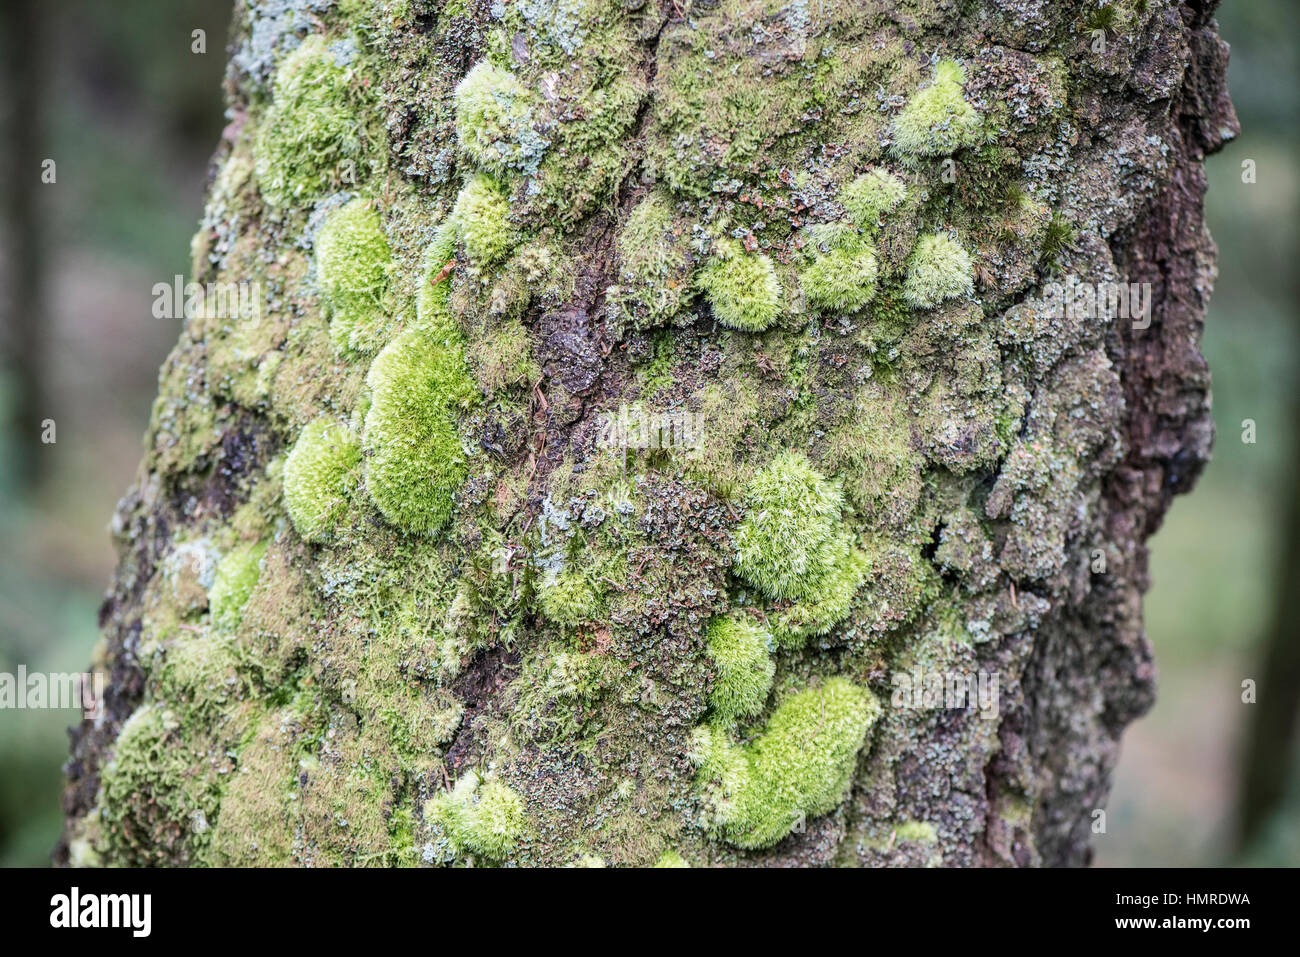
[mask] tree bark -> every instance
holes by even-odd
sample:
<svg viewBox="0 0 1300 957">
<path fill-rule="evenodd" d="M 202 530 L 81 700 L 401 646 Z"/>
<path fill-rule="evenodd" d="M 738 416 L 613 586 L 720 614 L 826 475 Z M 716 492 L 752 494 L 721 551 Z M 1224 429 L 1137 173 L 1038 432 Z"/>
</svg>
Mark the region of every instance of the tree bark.
<svg viewBox="0 0 1300 957">
<path fill-rule="evenodd" d="M 1124 727 L 1152 704 L 1156 674 L 1141 618 L 1149 536 L 1210 455 L 1209 373 L 1197 347 L 1215 263 L 1202 215 L 1203 158 L 1236 134 L 1212 3 L 823 2 L 548 0 L 342 3 L 239 3 L 228 79 L 229 117 L 195 250 L 194 280 L 253 284 L 254 302 L 235 316 L 191 314 L 163 371 L 140 476 L 114 519 L 120 557 L 94 664 L 110 674 L 104 716 L 74 729 L 60 862 L 133 864 L 1076 865 L 1088 863 Z M 1091 308 L 1073 292 L 1105 283 L 1150 284 L 1149 315 Z M 971 675 L 974 700 L 933 693 Z"/>
</svg>

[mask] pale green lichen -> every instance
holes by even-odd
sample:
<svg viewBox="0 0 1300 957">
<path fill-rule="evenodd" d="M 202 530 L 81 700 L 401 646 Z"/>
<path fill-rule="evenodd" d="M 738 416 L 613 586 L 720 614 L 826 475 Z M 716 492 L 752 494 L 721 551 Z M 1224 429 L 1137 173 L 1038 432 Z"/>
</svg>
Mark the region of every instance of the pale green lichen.
<svg viewBox="0 0 1300 957">
<path fill-rule="evenodd" d="M 856 226 L 864 230 L 871 230 L 878 226 L 882 217 L 891 211 L 905 199 L 907 191 L 903 180 L 886 169 L 877 167 L 858 177 L 843 187 L 840 194 L 840 200 Z"/>
<path fill-rule="evenodd" d="M 330 214 L 325 220 L 315 240 L 317 276 L 322 296 L 330 321 L 330 336 L 337 349 L 364 349 L 383 320 L 382 296 L 387 284 L 391 254 L 379 214 L 367 199 L 357 198 Z"/>
<path fill-rule="evenodd" d="M 526 174 L 534 173 L 548 143 L 533 127 L 533 95 L 513 74 L 485 60 L 474 67 L 457 86 L 454 93 L 457 137 L 460 147 L 480 168 L 504 176 L 511 170 Z"/>
<path fill-rule="evenodd" d="M 871 302 L 875 295 L 878 267 L 874 249 L 854 228 L 836 224 L 812 230 L 810 247 L 811 261 L 799 273 L 799 282 L 810 304 L 818 310 L 850 312 L 860 310 Z"/>
<path fill-rule="evenodd" d="M 524 802 L 517 793 L 501 781 L 492 778 L 484 779 L 472 771 L 459 779 L 452 790 L 435 796 L 424 805 L 424 820 L 440 830 L 449 850 L 457 857 L 472 853 L 494 861 L 504 860 L 527 829 Z"/>
<path fill-rule="evenodd" d="M 976 145 L 982 137 L 982 121 L 974 107 L 965 99 L 962 88 L 965 81 L 965 71 L 957 61 L 943 60 L 936 64 L 932 81 L 915 94 L 895 119 L 892 128 L 894 152 L 906 161 L 913 161 L 919 157 L 947 156 L 962 148 Z"/>
<path fill-rule="evenodd" d="M 816 688 L 808 689 L 783 700 L 758 738 L 749 744 L 736 744 L 720 725 L 703 725 L 694 732 L 690 759 L 699 767 L 698 779 L 711 822 L 725 839 L 737 847 L 751 849 L 771 846 L 811 817 L 826 814 L 840 804 L 850 787 L 858 753 L 880 710 L 873 694 L 842 677 L 832 677 Z"/>
<path fill-rule="evenodd" d="M 773 599 L 793 602 L 778 615 L 776 636 L 782 644 L 797 644 L 808 636 L 825 632 L 845 616 L 866 573 L 866 559 L 853 543 L 852 531 L 842 519 L 843 495 L 841 488 L 827 481 L 800 452 L 783 452 L 751 479 L 744 491 L 746 515 L 736 531 L 736 573 Z"/>
<path fill-rule="evenodd" d="M 716 667 L 715 678 L 709 693 L 709 702 L 716 720 L 729 724 L 738 718 L 754 716 L 761 711 L 771 688 L 775 667 L 769 649 L 771 638 L 769 632 L 748 615 L 734 613 L 713 619 L 706 632 L 706 653 Z"/>
<path fill-rule="evenodd" d="M 768 328 L 779 316 L 782 299 L 781 286 L 772 261 L 764 254 L 745 252 L 737 241 L 724 240 L 715 244 L 714 256 L 697 276 L 697 284 L 705 293 L 717 321 L 726 326 L 748 332 L 757 332 Z"/>
<path fill-rule="evenodd" d="M 346 182 L 358 183 L 368 175 L 372 161 L 364 127 L 357 119 L 367 106 L 353 100 L 353 67 L 341 66 L 322 35 L 310 35 L 280 64 L 272 85 L 272 101 L 259 119 L 254 148 L 256 173 L 261 194 L 271 205 L 283 207 L 306 203 Z"/>
<path fill-rule="evenodd" d="M 457 429 L 457 411 L 471 402 L 476 393 L 468 376 L 462 346 L 445 331 L 416 327 L 404 331 L 376 357 L 366 377 L 372 400 L 365 417 L 364 436 L 366 487 L 373 501 L 388 520 L 407 532 L 431 534 L 443 528 L 451 517 L 454 494 L 467 477 L 467 460 Z"/>
<path fill-rule="evenodd" d="M 242 620 L 243 609 L 260 576 L 262 558 L 266 551 L 266 543 L 240 546 L 225 554 L 218 565 L 212 586 L 209 592 L 209 606 L 213 625 L 224 631 L 235 631 Z"/>
<path fill-rule="evenodd" d="M 360 445 L 355 435 L 343 425 L 327 417 L 321 417 L 304 428 L 284 464 L 284 501 L 294 526 L 302 537 L 309 542 L 325 542 L 332 537 L 335 527 L 346 507 L 347 498 L 354 484 L 361 457 Z"/>
<path fill-rule="evenodd" d="M 944 233 L 934 233 L 920 237 L 908 260 L 907 275 L 903 287 L 903 295 L 906 302 L 916 309 L 928 309 L 936 307 L 946 299 L 971 296 L 973 292 L 973 264 L 970 256 L 956 240 Z"/>
</svg>

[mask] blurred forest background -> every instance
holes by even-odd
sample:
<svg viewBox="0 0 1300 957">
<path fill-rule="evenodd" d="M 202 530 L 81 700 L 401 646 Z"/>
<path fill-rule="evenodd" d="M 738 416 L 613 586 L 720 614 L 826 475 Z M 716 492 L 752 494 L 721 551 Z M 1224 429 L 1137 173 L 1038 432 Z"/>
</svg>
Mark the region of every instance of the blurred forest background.
<svg viewBox="0 0 1300 957">
<path fill-rule="evenodd" d="M 3 0 L 0 20 L 0 160 L 5 192 L 0 232 L 0 671 L 72 672 L 86 668 L 97 635 L 96 611 L 115 564 L 106 523 L 135 474 L 159 365 L 180 331 L 175 320 L 153 319 L 151 286 L 188 273 L 190 238 L 200 217 L 208 163 L 224 124 L 221 91 L 230 0 Z M 1126 732 L 1104 833 L 1095 838 L 1098 865 L 1300 864 L 1300 743 L 1295 732 L 1300 666 L 1300 559 L 1286 547 L 1300 548 L 1300 338 L 1298 102 L 1300 7 L 1289 0 L 1227 0 L 1218 17 L 1232 50 L 1230 87 L 1245 133 L 1209 163 L 1208 220 L 1220 251 L 1220 275 L 1203 342 L 1214 376 L 1215 457 L 1192 496 L 1178 500 L 1152 544 L 1152 587 L 1145 609 L 1161 678 L 1156 708 Z M 59 830 L 61 775 L 72 711 L 0 710 L 0 865 L 46 864 Z M 31 156 L 56 160 L 56 183 L 45 186 Z M 1241 703 L 1241 682 L 1258 682 L 1260 703 Z M 57 443 L 40 442 L 42 419 L 56 421 Z M 1243 419 L 1256 421 L 1257 442 L 1241 441 Z M 206 54 L 190 52 L 196 28 L 206 32 Z M 1242 183 L 1242 162 L 1254 160 L 1257 182 Z"/>
</svg>

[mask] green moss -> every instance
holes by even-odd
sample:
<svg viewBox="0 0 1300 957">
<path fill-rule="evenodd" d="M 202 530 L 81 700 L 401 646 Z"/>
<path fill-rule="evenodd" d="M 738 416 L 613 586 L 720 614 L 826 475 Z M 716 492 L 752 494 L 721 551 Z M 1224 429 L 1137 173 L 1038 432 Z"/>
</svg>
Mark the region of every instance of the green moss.
<svg viewBox="0 0 1300 957">
<path fill-rule="evenodd" d="M 676 851 L 670 849 L 662 853 L 653 866 L 656 868 L 689 868 L 692 866 Z"/>
<path fill-rule="evenodd" d="M 903 842 L 935 843 L 938 838 L 934 825 L 928 822 L 916 821 L 906 821 L 895 828 L 894 833 L 898 841 Z"/>
<path fill-rule="evenodd" d="M 812 232 L 811 261 L 799 274 L 800 284 L 809 302 L 814 308 L 825 311 L 856 311 L 868 305 L 875 296 L 878 267 L 874 249 L 855 229 L 841 227 L 822 228 Z"/>
<path fill-rule="evenodd" d="M 907 191 L 903 181 L 887 169 L 875 168 L 842 187 L 839 199 L 848 212 L 854 224 L 863 230 L 871 230 L 878 226 L 882 217 L 894 209 L 905 199 Z"/>
<path fill-rule="evenodd" d="M 893 151 L 906 161 L 913 161 L 919 157 L 946 156 L 962 148 L 975 145 L 982 137 L 981 117 L 964 97 L 962 87 L 965 81 L 964 69 L 956 61 L 944 60 L 937 63 L 932 81 L 912 97 L 893 123 Z"/>
<path fill-rule="evenodd" d="M 715 725 L 703 725 L 695 731 L 691 756 L 699 768 L 698 780 L 714 824 L 726 840 L 739 848 L 765 848 L 777 842 L 807 818 L 831 812 L 843 799 L 851 783 L 858 753 L 880 710 L 871 693 L 838 676 L 783 700 L 758 738 L 751 744 L 734 744 L 727 732 Z"/>
<path fill-rule="evenodd" d="M 509 387 L 527 387 L 541 378 L 541 370 L 532 356 L 532 342 L 528 332 L 518 320 L 511 320 L 486 334 L 469 356 L 480 388 L 487 394 Z"/>
<path fill-rule="evenodd" d="M 671 204 L 662 193 L 653 193 L 641 202 L 630 215 L 619 238 L 620 274 L 619 303 L 639 329 L 668 322 L 680 312 L 693 290 L 689 281 L 690 257 L 686 246 L 674 233 Z"/>
<path fill-rule="evenodd" d="M 951 298 L 971 296 L 974 292 L 972 258 L 956 240 L 943 233 L 934 233 L 920 237 L 907 263 L 907 275 L 903 287 L 903 296 L 908 304 L 917 309 L 930 309 Z"/>
<path fill-rule="evenodd" d="M 471 178 L 459 192 L 452 214 L 440 229 L 439 237 L 435 239 L 435 249 L 446 249 L 448 238 L 452 237 L 462 243 L 471 269 L 482 271 L 500 263 L 518 242 L 518 236 L 509 221 L 509 201 L 505 191 L 497 181 L 486 175 L 478 175 Z"/>
<path fill-rule="evenodd" d="M 381 298 L 387 284 L 391 254 L 379 214 L 367 199 L 357 198 L 331 213 L 325 220 L 315 240 L 317 275 L 325 307 L 330 320 L 330 337 L 339 350 L 350 348 L 363 351 L 368 341 L 373 341 L 378 327 L 384 318 Z"/>
<path fill-rule="evenodd" d="M 1074 243 L 1075 229 L 1066 218 L 1058 213 L 1053 212 L 1042 237 L 1040 252 L 1040 261 L 1047 270 L 1055 270 L 1059 264 L 1060 256 Z"/>
<path fill-rule="evenodd" d="M 261 561 L 266 551 L 266 543 L 237 547 L 225 555 L 218 565 L 213 583 L 208 593 L 212 624 L 223 631 L 235 631 L 242 620 L 243 609 L 260 576 Z"/>
<path fill-rule="evenodd" d="M 803 596 L 793 604 L 775 611 L 771 620 L 773 634 L 782 646 L 797 646 L 810 636 L 824 634 L 849 615 L 857 591 L 863 582 L 870 563 L 863 552 L 851 546 L 847 537 L 835 537 L 827 544 L 826 573 L 808 580 Z"/>
<path fill-rule="evenodd" d="M 285 207 L 305 204 L 347 182 L 359 183 L 370 173 L 372 149 L 359 117 L 367 113 L 367 104 L 353 94 L 354 67 L 342 66 L 321 35 L 310 35 L 280 65 L 272 83 L 272 101 L 259 120 L 254 147 L 256 173 L 262 196 L 273 206 Z"/>
<path fill-rule="evenodd" d="M 724 240 L 717 242 L 713 258 L 697 275 L 697 284 L 705 293 L 716 319 L 724 325 L 747 332 L 762 331 L 772 324 L 779 315 L 782 299 L 781 287 L 773 263 L 765 254 L 746 253 L 737 241 Z"/>
<path fill-rule="evenodd" d="M 184 746 L 176 716 L 157 705 L 145 704 L 126 720 L 112 748 L 112 756 L 102 771 L 100 799 L 101 830 L 109 858 L 116 864 L 139 867 L 166 864 L 200 865 L 206 862 L 211 823 L 215 819 L 220 799 L 218 776 L 205 757 Z"/>
<path fill-rule="evenodd" d="M 424 820 L 437 828 L 451 853 L 457 857 L 472 853 L 497 862 L 506 857 L 526 830 L 525 808 L 522 798 L 504 783 L 491 778 L 484 780 L 475 772 L 469 772 L 459 780 L 452 790 L 438 795 L 424 804 Z"/>
<path fill-rule="evenodd" d="M 512 73 L 484 60 L 474 67 L 454 90 L 457 139 L 462 149 L 479 168 L 504 176 L 511 170 L 527 174 L 534 173 L 548 143 L 533 128 L 533 95 Z"/>
<path fill-rule="evenodd" d="M 420 327 L 406 330 L 379 353 L 366 376 L 372 399 L 365 418 L 366 487 L 374 503 L 390 522 L 409 533 L 433 533 L 445 526 L 451 516 L 454 494 L 467 477 L 467 462 L 457 429 L 459 408 L 469 404 L 476 393 L 468 376 L 462 347 L 457 339 Z"/>
<path fill-rule="evenodd" d="M 601 594 L 582 571 L 568 569 L 544 581 L 538 591 L 539 604 L 543 614 L 552 621 L 567 627 L 573 627 L 598 617 L 602 613 L 603 605 Z"/>
<path fill-rule="evenodd" d="M 361 459 L 360 445 L 355 435 L 343 425 L 329 418 L 321 417 L 304 428 L 286 460 L 284 470 L 284 501 L 294 526 L 302 537 L 309 542 L 329 541 L 345 509 L 348 495 L 355 482 L 355 471 Z"/>
<path fill-rule="evenodd" d="M 852 531 L 840 517 L 843 501 L 842 489 L 826 480 L 800 452 L 784 452 L 751 479 L 744 491 L 746 515 L 736 532 L 736 572 L 770 598 L 788 603 L 773 618 L 774 635 L 781 644 L 797 645 L 810 635 L 825 633 L 847 615 L 868 566 L 864 555 L 854 546 Z"/>
<path fill-rule="evenodd" d="M 762 710 L 771 688 L 775 667 L 769 648 L 772 640 L 769 632 L 748 615 L 735 613 L 713 619 L 706 632 L 706 650 L 716 669 L 715 679 L 709 693 L 709 702 L 717 721 L 730 724 L 738 718 L 754 716 Z"/>
<path fill-rule="evenodd" d="M 189 633 L 168 645 L 161 666 L 156 671 L 155 698 L 189 719 L 197 717 L 206 722 L 244 691 L 238 675 L 236 652 L 232 639 L 206 631 L 197 634 Z"/>
</svg>

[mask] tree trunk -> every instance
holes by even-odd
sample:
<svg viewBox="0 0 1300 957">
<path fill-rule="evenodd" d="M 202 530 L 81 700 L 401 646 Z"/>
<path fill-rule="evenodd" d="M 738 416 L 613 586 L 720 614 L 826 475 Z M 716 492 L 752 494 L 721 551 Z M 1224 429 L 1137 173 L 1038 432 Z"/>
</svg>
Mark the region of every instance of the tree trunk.
<svg viewBox="0 0 1300 957">
<path fill-rule="evenodd" d="M 1209 374 L 1197 347 L 1215 261 L 1202 218 L 1203 158 L 1236 134 L 1212 3 L 762 2 L 755 0 L 488 0 L 246 3 L 237 7 L 228 79 L 229 117 L 194 254 L 195 297 L 161 378 L 141 474 L 114 519 L 121 557 L 94 665 L 110 675 L 104 715 L 74 731 L 60 861 L 132 864 L 1085 864 L 1125 725 L 1151 706 L 1155 672 L 1141 618 L 1149 535 L 1210 454 Z"/>
</svg>

